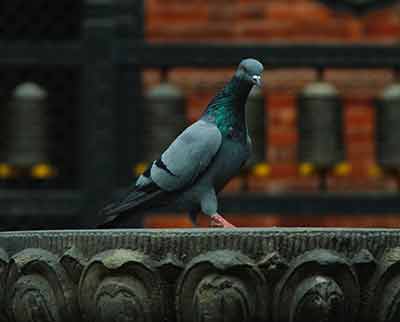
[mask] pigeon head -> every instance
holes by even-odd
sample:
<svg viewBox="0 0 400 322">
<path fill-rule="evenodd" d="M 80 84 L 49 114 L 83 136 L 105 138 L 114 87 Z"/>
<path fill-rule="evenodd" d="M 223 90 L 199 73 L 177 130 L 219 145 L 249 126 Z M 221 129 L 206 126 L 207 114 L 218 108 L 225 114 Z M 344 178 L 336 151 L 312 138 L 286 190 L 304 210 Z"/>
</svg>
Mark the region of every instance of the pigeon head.
<svg viewBox="0 0 400 322">
<path fill-rule="evenodd" d="M 262 64 L 258 61 L 255 59 L 249 58 L 241 61 L 236 71 L 235 76 L 242 80 L 243 80 L 252 84 L 253 85 L 261 86 L 261 77 L 264 69 Z"/>
</svg>

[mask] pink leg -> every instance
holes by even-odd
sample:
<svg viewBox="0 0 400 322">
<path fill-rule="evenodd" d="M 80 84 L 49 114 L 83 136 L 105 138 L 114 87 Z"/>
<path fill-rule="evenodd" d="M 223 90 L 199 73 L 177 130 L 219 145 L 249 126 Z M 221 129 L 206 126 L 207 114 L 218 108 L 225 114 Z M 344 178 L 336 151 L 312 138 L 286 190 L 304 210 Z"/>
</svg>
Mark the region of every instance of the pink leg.
<svg viewBox="0 0 400 322">
<path fill-rule="evenodd" d="M 230 223 L 222 217 L 222 216 L 218 214 L 215 214 L 211 216 L 211 224 L 209 224 L 213 227 L 230 228 L 235 228 L 235 226 Z"/>
</svg>

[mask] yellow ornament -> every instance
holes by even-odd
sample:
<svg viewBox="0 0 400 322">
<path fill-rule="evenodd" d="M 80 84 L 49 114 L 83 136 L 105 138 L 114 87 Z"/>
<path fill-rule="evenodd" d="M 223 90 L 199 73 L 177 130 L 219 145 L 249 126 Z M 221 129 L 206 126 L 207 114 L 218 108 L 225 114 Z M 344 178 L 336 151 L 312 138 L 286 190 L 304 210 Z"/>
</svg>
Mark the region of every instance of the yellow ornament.
<svg viewBox="0 0 400 322">
<path fill-rule="evenodd" d="M 0 163 L 0 178 L 5 179 L 7 179 L 13 177 L 15 174 L 15 170 L 14 172 L 13 167 L 5 163 Z"/>
<path fill-rule="evenodd" d="M 37 179 L 47 179 L 55 176 L 56 172 L 56 171 L 51 165 L 43 163 L 39 163 L 41 164 L 34 165 L 31 169 L 31 176 Z"/>
<path fill-rule="evenodd" d="M 140 175 L 144 172 L 145 172 L 148 166 L 148 163 L 144 162 L 143 162 L 136 164 L 133 169 L 133 173 L 135 176 L 139 176 Z"/>
<path fill-rule="evenodd" d="M 252 170 L 253 175 L 257 176 L 258 177 L 264 177 L 269 176 L 271 172 L 271 168 L 268 164 L 264 163 L 260 163 L 260 164 L 255 165 Z"/>
<path fill-rule="evenodd" d="M 301 176 L 309 176 L 313 175 L 315 171 L 315 166 L 310 163 L 301 163 L 299 167 L 299 172 Z"/>
<path fill-rule="evenodd" d="M 350 174 L 352 170 L 352 168 L 350 164 L 346 162 L 342 162 L 342 163 L 337 164 L 334 169 L 334 174 L 338 176 L 345 176 Z"/>
</svg>

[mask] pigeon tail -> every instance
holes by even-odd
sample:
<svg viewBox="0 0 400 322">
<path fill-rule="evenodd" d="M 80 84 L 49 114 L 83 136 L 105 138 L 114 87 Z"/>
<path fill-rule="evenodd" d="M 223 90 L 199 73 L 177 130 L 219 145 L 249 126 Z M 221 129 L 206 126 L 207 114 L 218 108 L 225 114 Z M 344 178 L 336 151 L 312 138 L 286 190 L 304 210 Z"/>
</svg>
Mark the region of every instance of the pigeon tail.
<svg viewBox="0 0 400 322">
<path fill-rule="evenodd" d="M 118 201 L 112 203 L 103 208 L 99 213 L 100 216 L 105 217 L 105 219 L 103 223 L 97 225 L 96 228 L 110 228 L 117 227 L 119 223 L 123 221 L 127 215 L 152 208 L 154 208 L 158 206 L 160 200 L 165 194 L 165 192 L 155 185 L 151 185 L 151 187 L 145 187 L 148 189 L 141 189 L 136 187 L 132 190 L 122 199 Z"/>
</svg>

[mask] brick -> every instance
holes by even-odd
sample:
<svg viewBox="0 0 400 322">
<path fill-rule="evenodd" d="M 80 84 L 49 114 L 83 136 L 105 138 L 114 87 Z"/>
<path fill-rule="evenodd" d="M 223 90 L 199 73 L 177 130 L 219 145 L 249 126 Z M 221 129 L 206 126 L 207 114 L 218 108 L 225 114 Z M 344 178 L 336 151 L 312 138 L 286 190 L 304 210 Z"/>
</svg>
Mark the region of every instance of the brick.
<svg viewBox="0 0 400 322">
<path fill-rule="evenodd" d="M 248 5 L 261 4 L 265 4 L 265 1 L 263 0 L 238 0 L 238 5 Z M 269 0 L 272 2 L 278 2 L 281 0 Z"/>
<path fill-rule="evenodd" d="M 198 120 L 201 116 L 204 109 L 196 108 L 197 109 L 189 107 L 186 112 L 186 116 L 189 122 L 192 123 Z"/>
<path fill-rule="evenodd" d="M 146 7 L 149 6 L 164 6 L 166 7 L 176 5 L 207 5 L 207 1 L 201 0 L 189 0 L 184 2 L 181 0 L 146 0 L 145 5 L 146 3 Z"/>
<path fill-rule="evenodd" d="M 161 79 L 160 75 L 160 71 L 156 69 L 146 69 L 142 74 L 142 78 L 145 91 L 155 86 L 160 83 Z"/>
<path fill-rule="evenodd" d="M 275 178 L 288 177 L 294 178 L 298 176 L 298 166 L 295 164 L 276 164 L 272 163 L 271 165 L 270 163 L 271 169 L 271 178 Z"/>
<path fill-rule="evenodd" d="M 180 24 L 162 25 L 155 27 L 151 27 L 147 28 L 146 35 L 150 41 L 165 41 L 165 40 L 178 42 L 185 41 L 217 41 L 215 40 L 224 41 L 233 37 L 233 31 L 229 24 L 221 23 L 214 23 L 212 24 L 208 23 L 192 25 L 193 24 Z"/>
<path fill-rule="evenodd" d="M 244 177 L 237 176 L 233 178 L 232 178 L 224 188 L 223 191 L 220 192 L 223 194 L 230 193 L 239 192 L 244 184 L 243 181 L 246 180 L 242 178 Z"/>
<path fill-rule="evenodd" d="M 196 91 L 197 92 L 211 92 L 215 94 L 216 90 L 221 88 L 233 75 L 234 69 L 230 68 L 199 69 L 187 68 L 177 68 L 170 71 L 169 76 L 169 80 L 177 84 L 186 90 L 190 92 Z"/>
<path fill-rule="evenodd" d="M 322 42 L 337 41 L 352 42 L 357 41 L 392 42 L 396 41 L 400 33 L 399 6 L 392 6 L 387 9 L 373 11 L 365 17 L 358 17 L 351 14 L 333 10 L 322 4 L 315 1 L 298 0 L 294 1 L 229 0 L 217 2 L 194 0 L 182 2 L 181 0 L 150 0 L 146 2 L 147 22 L 146 34 L 149 40 L 156 41 L 201 41 L 214 40 L 235 42 L 247 40 L 254 41 L 280 40 L 293 41 L 315 41 Z M 223 26 L 230 26 L 228 30 Z"/>
<path fill-rule="evenodd" d="M 330 19 L 331 24 L 335 24 L 340 32 L 341 38 L 342 36 L 342 41 L 347 42 L 351 42 L 360 41 L 364 36 L 364 24 L 362 20 L 357 16 L 347 12 L 343 11 L 335 10 L 330 10 L 331 17 L 331 21 Z"/>
<path fill-rule="evenodd" d="M 375 114 L 373 108 L 365 108 L 357 108 L 357 110 L 353 109 L 346 112 L 345 120 L 346 124 L 346 131 L 351 132 L 355 130 L 363 129 L 364 130 L 368 129 L 368 131 L 374 132 Z"/>
<path fill-rule="evenodd" d="M 385 22 L 380 24 L 366 26 L 365 33 L 368 40 L 388 44 L 392 44 L 397 43 L 400 35 L 400 24 L 396 23 Z"/>
<path fill-rule="evenodd" d="M 270 1 L 266 5 L 266 18 L 269 19 L 281 20 L 284 19 L 293 20 L 301 22 L 312 19 L 321 22 L 325 22 L 331 18 L 331 14 L 329 9 L 327 7 L 315 2 L 305 1 L 286 2 L 282 1 L 278 2 Z"/>
<path fill-rule="evenodd" d="M 373 141 L 375 137 L 374 132 L 369 130 L 368 128 L 364 129 L 360 128 L 362 129 L 347 131 L 344 133 L 344 138 L 347 144 L 351 144 L 360 148 L 363 143 L 364 145 L 363 147 L 369 146 L 373 147 Z"/>
<path fill-rule="evenodd" d="M 268 161 L 272 163 L 293 163 L 297 161 L 297 146 L 295 145 L 286 145 L 280 146 L 269 143 L 268 146 L 268 150 L 267 154 L 268 156 Z"/>
<path fill-rule="evenodd" d="M 365 34 L 368 39 L 380 42 L 394 41 L 397 42 L 400 34 L 400 19 L 399 15 L 400 11 L 400 7 L 398 5 L 388 8 L 380 10 L 375 10 L 368 14 L 365 20 Z"/>
<path fill-rule="evenodd" d="M 292 16 L 292 12 L 288 3 L 283 1 L 281 2 L 275 2 L 267 3 L 265 10 L 266 12 L 266 19 L 279 20 L 289 20 Z"/>
<path fill-rule="evenodd" d="M 324 75 L 325 80 L 332 83 L 346 100 L 352 100 L 371 98 L 379 95 L 383 88 L 393 82 L 394 79 L 392 70 L 380 69 L 373 70 L 369 69 L 356 70 L 352 69 L 326 69 Z"/>
<path fill-rule="evenodd" d="M 353 176 L 340 177 L 330 176 L 328 179 L 328 190 L 334 192 L 349 192 L 388 191 L 393 191 L 393 183 L 389 178 L 389 180 L 377 178 L 368 178 L 368 177 L 352 175 Z"/>
<path fill-rule="evenodd" d="M 238 24 L 234 26 L 235 34 L 235 40 L 237 41 L 248 42 L 252 41 L 259 42 L 283 40 L 288 39 L 293 28 L 293 23 L 290 21 L 264 21 L 260 22 L 246 22 L 242 24 Z"/>
<path fill-rule="evenodd" d="M 318 190 L 319 180 L 316 176 L 304 177 L 293 177 L 259 178 L 253 176 L 249 178 L 249 185 L 250 191 L 259 192 L 267 192 L 273 194 L 278 194 L 290 192 L 315 192 Z"/>
<path fill-rule="evenodd" d="M 271 114 L 275 109 L 280 108 L 294 108 L 294 107 L 296 103 L 296 96 L 292 95 L 284 94 L 270 93 L 269 91 L 266 98 L 268 109 L 269 110 Z"/>
<path fill-rule="evenodd" d="M 210 92 L 204 93 L 200 93 L 196 92 L 188 95 L 187 96 L 187 100 L 189 107 L 189 108 L 196 109 L 204 110 L 212 98 L 215 94 L 215 93 Z"/>
<path fill-rule="evenodd" d="M 281 68 L 282 69 L 271 70 L 267 70 L 264 74 L 263 79 L 268 93 L 274 94 L 285 95 L 291 95 L 295 103 L 295 95 L 301 90 L 308 84 L 316 79 L 316 71 L 312 69 L 306 68 L 293 69 Z"/>
<path fill-rule="evenodd" d="M 296 144 L 298 140 L 298 138 L 297 131 L 279 130 L 270 130 L 269 133 L 269 143 L 274 146 L 289 145 L 291 146 Z"/>
<path fill-rule="evenodd" d="M 349 160 L 371 160 L 375 159 L 375 145 L 371 142 L 365 142 L 367 143 L 347 144 L 346 158 Z"/>
<path fill-rule="evenodd" d="M 374 122 L 375 124 L 375 115 L 373 107 L 352 107 L 346 107 L 344 112 L 344 116 L 345 128 L 344 130 L 346 134 L 354 134 L 356 135 L 365 133 L 366 134 L 373 134 L 375 129 Z"/>
<path fill-rule="evenodd" d="M 361 142 L 370 141 L 374 139 L 375 135 L 374 127 L 372 123 L 365 123 L 363 124 L 347 124 L 346 128 L 344 132 L 346 140 L 349 142 L 359 143 Z"/>
<path fill-rule="evenodd" d="M 296 127 L 297 119 L 297 110 L 293 107 L 284 107 L 278 108 L 269 106 L 268 109 L 268 114 L 269 126 L 272 128 L 276 129 L 283 128 L 286 130 L 288 128 L 294 128 Z"/>
<path fill-rule="evenodd" d="M 318 23 L 318 21 L 310 20 L 308 21 L 304 21 L 293 29 L 291 33 L 291 39 L 301 41 L 317 41 L 321 43 L 326 42 L 346 40 L 349 36 L 348 29 L 346 25 L 342 25 L 335 21 L 330 21 L 323 23 Z"/>
<path fill-rule="evenodd" d="M 262 21 L 266 20 L 266 16 L 265 12 L 266 2 L 264 1 L 259 1 L 255 2 L 239 2 L 236 7 L 236 18 L 242 22 L 246 21 L 246 23 L 250 21 L 257 21 L 261 20 Z"/>
<path fill-rule="evenodd" d="M 345 139 L 347 143 L 361 143 L 374 140 L 375 136 L 375 128 L 373 123 L 355 123 L 347 122 L 343 132 L 344 138 Z"/>
<path fill-rule="evenodd" d="M 201 5 L 195 3 L 191 3 L 185 5 L 181 4 L 171 4 L 167 6 L 147 6 L 147 24 L 155 23 L 167 25 L 171 23 L 177 23 L 188 22 L 191 24 L 195 24 L 201 22 L 207 22 L 209 18 L 209 9 L 207 6 Z"/>
<path fill-rule="evenodd" d="M 342 99 L 343 103 L 348 110 L 353 112 L 360 111 L 359 114 L 365 114 L 365 110 L 367 110 L 373 107 L 374 101 L 373 102 L 374 98 L 370 93 L 365 94 L 367 95 L 351 95 L 343 96 Z"/>
<path fill-rule="evenodd" d="M 209 14 L 209 21 L 211 22 L 215 21 L 216 22 L 223 22 L 229 24 L 233 23 L 237 21 L 235 1 L 226 1 L 226 3 L 216 2 L 210 2 L 208 6 Z"/>
</svg>

